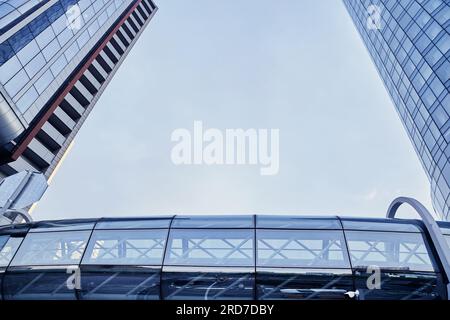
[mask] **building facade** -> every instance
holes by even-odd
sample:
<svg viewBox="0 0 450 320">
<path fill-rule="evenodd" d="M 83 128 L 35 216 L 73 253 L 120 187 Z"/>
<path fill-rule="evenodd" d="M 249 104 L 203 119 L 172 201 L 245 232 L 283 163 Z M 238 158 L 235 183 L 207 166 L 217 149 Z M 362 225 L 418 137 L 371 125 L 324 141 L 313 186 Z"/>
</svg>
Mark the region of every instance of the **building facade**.
<svg viewBox="0 0 450 320">
<path fill-rule="evenodd" d="M 368 50 L 387 89 L 431 183 L 431 195 L 435 210 L 443 220 L 450 220 L 450 60 L 450 0 L 344 0 L 345 5 Z"/>
<path fill-rule="evenodd" d="M 13 0 L 0 3 L 0 178 L 14 174 L 23 170 L 41 171 L 49 178 L 70 145 L 73 139 L 107 85 L 157 10 L 152 0 Z"/>
</svg>

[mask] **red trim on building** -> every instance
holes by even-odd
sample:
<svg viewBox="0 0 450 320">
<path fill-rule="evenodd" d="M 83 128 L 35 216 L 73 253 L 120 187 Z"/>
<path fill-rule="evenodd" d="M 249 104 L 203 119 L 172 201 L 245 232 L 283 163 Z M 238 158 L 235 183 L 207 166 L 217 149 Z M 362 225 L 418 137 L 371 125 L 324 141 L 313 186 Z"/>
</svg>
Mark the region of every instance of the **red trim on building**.
<svg viewBox="0 0 450 320">
<path fill-rule="evenodd" d="M 76 74 L 63 91 L 39 120 L 28 135 L 24 139 L 18 143 L 13 152 L 11 158 L 13 161 L 17 160 L 27 147 L 32 140 L 37 134 L 42 127 L 48 120 L 59 105 L 65 97 L 74 86 L 94 60 L 105 47 L 119 29 L 124 23 L 131 15 L 137 7 L 143 0 L 138 0 L 120 21 L 104 40 L 83 66 Z"/>
</svg>

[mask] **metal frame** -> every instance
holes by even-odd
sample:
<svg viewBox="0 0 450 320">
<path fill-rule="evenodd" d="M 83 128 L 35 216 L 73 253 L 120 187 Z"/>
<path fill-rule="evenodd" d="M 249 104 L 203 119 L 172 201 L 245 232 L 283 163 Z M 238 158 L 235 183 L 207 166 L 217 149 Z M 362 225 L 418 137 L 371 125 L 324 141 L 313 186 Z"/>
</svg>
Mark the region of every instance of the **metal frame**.
<svg viewBox="0 0 450 320">
<path fill-rule="evenodd" d="M 278 231 L 287 229 L 244 228 L 248 233 L 239 234 L 245 238 L 230 240 L 233 228 L 219 229 L 171 228 L 171 224 L 169 228 L 119 229 L 104 229 L 112 231 L 132 230 L 136 231 L 165 229 L 167 233 L 166 239 L 171 239 L 171 232 L 183 230 L 195 231 L 194 235 L 189 233 L 174 239 L 186 237 L 183 250 L 182 243 L 177 242 L 176 256 L 190 255 L 194 250 L 200 250 L 203 256 L 211 259 L 214 266 L 200 265 L 206 261 L 196 261 L 191 265 L 182 261 L 178 264 L 167 260 L 171 249 L 170 241 L 166 240 L 162 263 L 134 265 L 133 261 L 125 261 L 125 265 L 113 264 L 94 264 L 80 261 L 55 265 L 25 265 L 9 263 L 5 275 L 8 291 L 14 295 L 19 290 L 24 295 L 8 296 L 4 299 L 39 299 L 44 297 L 25 287 L 34 279 L 47 285 L 47 279 L 40 280 L 48 272 L 62 273 L 64 280 L 66 275 L 65 269 L 68 265 L 81 267 L 81 275 L 92 275 L 75 294 L 75 299 L 175 299 L 191 296 L 198 299 L 232 299 L 239 289 L 245 289 L 240 298 L 274 298 L 273 293 L 291 298 L 310 299 L 358 298 L 358 294 L 370 298 L 370 293 L 347 287 L 347 282 L 340 288 L 336 282 L 348 275 L 352 284 L 356 280 L 352 272 L 351 263 L 348 268 L 315 266 L 313 262 L 325 256 L 330 247 L 334 247 L 340 242 L 326 240 L 321 244 L 307 244 L 284 233 L 280 235 L 288 238 L 274 247 L 270 240 L 268 244 L 269 251 L 268 258 L 287 257 L 284 250 L 291 250 L 290 245 L 295 243 L 299 245 L 298 249 L 308 254 L 311 259 L 309 265 L 281 266 L 272 266 L 260 265 L 257 260 L 253 260 L 254 265 L 244 266 L 232 265 L 224 266 L 227 257 L 247 253 L 242 246 L 247 235 L 258 241 L 257 230 L 274 230 Z M 444 290 L 434 288 L 439 280 L 435 273 L 428 272 L 414 286 L 411 292 L 396 295 L 396 299 L 421 298 L 445 297 Z M 95 223 L 87 229 L 72 228 L 72 230 L 60 229 L 61 224 L 56 222 L 30 224 L 32 234 L 67 232 L 91 232 L 97 228 Z M 110 252 L 125 246 L 131 237 L 120 236 L 99 255 L 109 256 Z M 48 298 L 64 299 L 68 297 L 61 289 L 60 284 L 56 283 L 53 287 L 49 286 Z M 309 287 L 296 282 L 302 279 L 300 273 L 308 276 L 325 274 L 327 278 L 321 278 L 319 283 L 315 279 Z M 376 245 L 383 237 L 371 237 L 364 241 L 368 246 L 364 253 L 376 252 L 380 253 Z M 406 261 L 417 253 L 418 246 L 407 243 L 404 248 Z M 64 245 L 58 246 L 68 251 L 56 252 L 57 258 L 80 249 L 77 245 L 67 246 L 63 240 Z M 389 209 L 388 217 L 393 218 L 402 201 L 398 201 Z M 275 281 L 264 282 L 264 272 L 277 274 Z M 18 275 L 26 282 L 22 285 L 13 278 L 8 278 L 9 273 Z M 401 243 L 408 232 L 394 231 Z M 143 274 L 137 278 L 132 278 L 136 268 L 142 269 Z M 206 243 L 213 231 L 222 231 L 212 237 L 217 241 Z M 120 283 L 126 285 L 122 290 L 115 292 L 112 288 Z M 317 229 L 288 229 L 302 232 L 306 230 L 313 232 Z M 138 250 L 137 256 L 150 254 L 143 250 Z M 259 245 L 253 243 L 252 251 L 256 254 Z M 364 273 L 357 281 L 364 281 L 368 273 Z M 88 248 L 94 248 L 93 244 L 85 249 L 82 255 L 89 253 Z M 378 298 L 383 294 L 374 292 L 374 298 Z M 20 273 L 37 273 L 23 277 Z M 417 221 L 409 220 L 410 224 L 419 225 Z M 387 223 L 402 224 L 399 222 L 386 220 Z M 56 227 L 52 232 L 49 228 L 48 224 Z M 130 250 L 142 249 L 133 245 Z M 383 282 L 389 287 L 389 278 Z M 414 234 L 425 233 L 417 229 Z M 435 241 L 427 235 L 428 242 Z M 126 255 L 123 247 L 119 253 Z M 95 238 L 90 236 L 88 243 Z M 111 233 L 113 238 L 119 234 Z M 442 269 L 442 275 L 448 274 Z M 397 278 L 394 273 L 394 285 Z M 84 219 L 76 222 L 82 224 Z M 270 238 L 261 237 L 263 241 Z M 443 287 L 448 286 L 445 281 Z M 348 246 L 345 241 L 342 245 Z M 218 259 L 218 264 L 213 263 Z"/>
<path fill-rule="evenodd" d="M 450 300 L 450 249 L 437 223 L 431 214 L 422 203 L 415 199 L 407 197 L 398 197 L 392 201 L 387 211 L 386 217 L 389 218 L 394 219 L 398 209 L 403 204 L 409 204 L 420 216 L 430 236 L 438 255 L 438 257 L 442 265 L 447 281 L 447 299 Z"/>
</svg>

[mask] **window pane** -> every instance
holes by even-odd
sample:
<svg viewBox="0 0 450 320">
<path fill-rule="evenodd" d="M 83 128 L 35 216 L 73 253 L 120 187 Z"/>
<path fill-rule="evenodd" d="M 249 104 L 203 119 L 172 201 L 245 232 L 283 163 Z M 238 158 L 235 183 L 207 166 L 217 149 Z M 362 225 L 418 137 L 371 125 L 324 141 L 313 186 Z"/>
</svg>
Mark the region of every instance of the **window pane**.
<svg viewBox="0 0 450 320">
<path fill-rule="evenodd" d="M 161 265 L 167 234 L 167 230 L 106 230 L 102 231 L 94 231 L 92 236 L 85 256 L 82 264 L 124 265 Z"/>
<path fill-rule="evenodd" d="M 0 236 L 0 251 L 3 248 L 4 244 L 8 241 L 9 235 L 2 235 L 4 236 Z"/>
<path fill-rule="evenodd" d="M 257 294 L 258 300 L 271 300 L 275 299 L 290 300 L 341 300 L 346 299 L 346 293 L 353 290 L 353 278 L 351 269 L 310 269 L 288 268 L 259 268 L 257 271 Z"/>
<path fill-rule="evenodd" d="M 87 300 L 159 300 L 160 296 L 160 278 L 161 276 L 160 269 L 152 269 L 147 267 L 131 266 L 81 266 L 81 282 L 80 299 Z"/>
<path fill-rule="evenodd" d="M 17 267 L 8 270 L 4 276 L 3 291 L 5 300 L 76 300 L 76 294 L 75 290 L 71 289 L 67 286 L 69 275 L 64 267 L 46 267 L 29 268 Z"/>
<path fill-rule="evenodd" d="M 216 230 L 212 229 L 194 230 L 172 229 L 170 232 L 170 237 L 166 254 L 165 265 L 181 265 L 204 266 L 215 266 L 219 265 L 236 266 L 250 266 L 254 265 L 253 251 L 253 230 Z"/>
<path fill-rule="evenodd" d="M 437 222 L 440 228 L 441 232 L 445 235 L 450 235 L 450 222 L 447 222 L 439 221 Z"/>
<path fill-rule="evenodd" d="M 444 236 L 450 248 L 450 235 L 446 235 Z"/>
<path fill-rule="evenodd" d="M 92 230 L 96 221 L 90 220 L 63 220 L 61 221 L 48 221 L 36 222 L 32 227 L 29 232 L 32 233 L 37 232 L 60 231 L 65 231 L 88 230 Z"/>
<path fill-rule="evenodd" d="M 9 265 L 10 262 L 18 248 L 23 239 L 24 238 L 20 238 L 5 236 L 8 238 L 6 243 L 0 244 L 0 267 L 4 267 Z"/>
<path fill-rule="evenodd" d="M 80 231 L 78 232 L 62 232 L 40 233 L 28 233 L 23 243 L 13 261 L 11 266 L 55 265 L 78 264 L 82 256 L 91 231 Z"/>
<path fill-rule="evenodd" d="M 172 228 L 254 228 L 254 217 L 250 215 L 245 216 L 229 215 L 227 216 L 179 216 L 175 217 L 172 224 Z"/>
<path fill-rule="evenodd" d="M 257 266 L 269 266 L 286 267 L 290 266 L 305 267 L 338 268 L 350 268 L 346 250 L 344 236 L 342 231 L 317 231 L 269 230 L 257 230 L 257 251 L 258 249 L 257 262 Z"/>
<path fill-rule="evenodd" d="M 278 216 L 262 215 L 256 217 L 256 224 L 258 228 L 262 228 L 299 229 L 342 229 L 340 222 L 337 218 L 317 218 L 285 216 Z"/>
<path fill-rule="evenodd" d="M 370 266 L 377 266 L 383 268 L 391 268 L 405 270 L 434 271 L 434 268 L 424 241 L 422 234 L 406 233 L 380 232 L 370 232 L 346 231 L 346 234 L 353 267 L 358 268 Z"/>
<path fill-rule="evenodd" d="M 422 232 L 419 226 L 410 222 L 401 222 L 403 221 L 396 222 L 387 219 L 383 221 L 375 221 L 367 220 L 363 221 L 356 219 L 342 219 L 342 224 L 343 222 L 344 229 L 351 230 L 357 230 L 380 231 L 389 231 L 412 232 Z"/>
<path fill-rule="evenodd" d="M 168 228 L 170 224 L 172 217 L 160 217 L 162 218 L 140 219 L 105 219 L 97 223 L 95 229 L 142 229 L 149 228 L 147 229 L 156 228 Z"/>
<path fill-rule="evenodd" d="M 163 272 L 162 277 L 162 291 L 164 300 L 243 300 L 247 300 L 254 299 L 254 291 L 255 281 L 254 274 L 248 271 L 242 272 L 237 268 L 223 268 L 219 271 L 208 268 L 204 268 L 201 270 L 196 270 L 196 268 L 186 268 L 186 271 L 179 270 L 176 272 Z"/>
</svg>

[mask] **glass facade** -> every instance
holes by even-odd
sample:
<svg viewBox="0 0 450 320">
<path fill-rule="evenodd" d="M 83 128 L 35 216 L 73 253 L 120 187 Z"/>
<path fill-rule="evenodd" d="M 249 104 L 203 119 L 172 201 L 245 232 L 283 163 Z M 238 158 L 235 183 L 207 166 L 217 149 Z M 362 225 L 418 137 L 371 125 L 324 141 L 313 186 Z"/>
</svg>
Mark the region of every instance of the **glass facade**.
<svg viewBox="0 0 450 320">
<path fill-rule="evenodd" d="M 345 5 L 369 52 L 387 89 L 431 183 L 431 194 L 435 210 L 444 219 L 450 219 L 450 80 L 450 2 L 442 0 L 344 0 Z"/>
<path fill-rule="evenodd" d="M 42 171 L 49 177 L 55 167 L 115 72 L 157 9 L 151 0 L 66 0 L 28 1 L 19 0 L 0 3 L 0 152 L 0 178 L 24 170 Z"/>
<path fill-rule="evenodd" d="M 80 0 L 60 0 L 2 43 L 0 66 L 0 82 L 25 118 L 30 120 L 34 118 L 46 101 L 35 104 L 33 109 L 28 110 L 36 101 L 39 96 L 55 81 L 63 70 L 69 73 L 74 70 L 67 69 L 69 62 L 80 62 L 83 57 L 76 54 L 82 51 L 87 53 L 103 35 L 99 27 L 107 24 L 111 25 L 122 11 L 130 4 L 131 0 L 109 0 L 102 1 Z M 54 86 L 52 91 L 46 91 L 53 95 L 58 86 Z M 69 26 L 72 20 L 73 26 Z M 77 65 L 73 63 L 72 68 Z M 76 9 L 71 9 L 74 5 Z"/>
<path fill-rule="evenodd" d="M 0 228 L 0 278 L 2 299 L 164 299 L 168 300 L 187 299 L 215 300 L 228 299 L 248 300 L 253 299 L 321 299 L 332 300 L 347 299 L 350 293 L 358 291 L 360 299 L 446 299 L 444 280 L 441 274 L 439 261 L 435 256 L 433 246 L 420 221 L 378 219 L 320 218 L 285 216 L 170 216 L 145 218 L 81 220 L 39 222 L 18 226 Z M 380 288 L 373 290 L 366 285 L 374 266 L 379 267 L 381 282 Z M 69 279 L 76 273 L 79 277 L 79 286 L 71 287 Z M 448 226 L 443 225 L 443 233 L 450 234 Z"/>
</svg>

